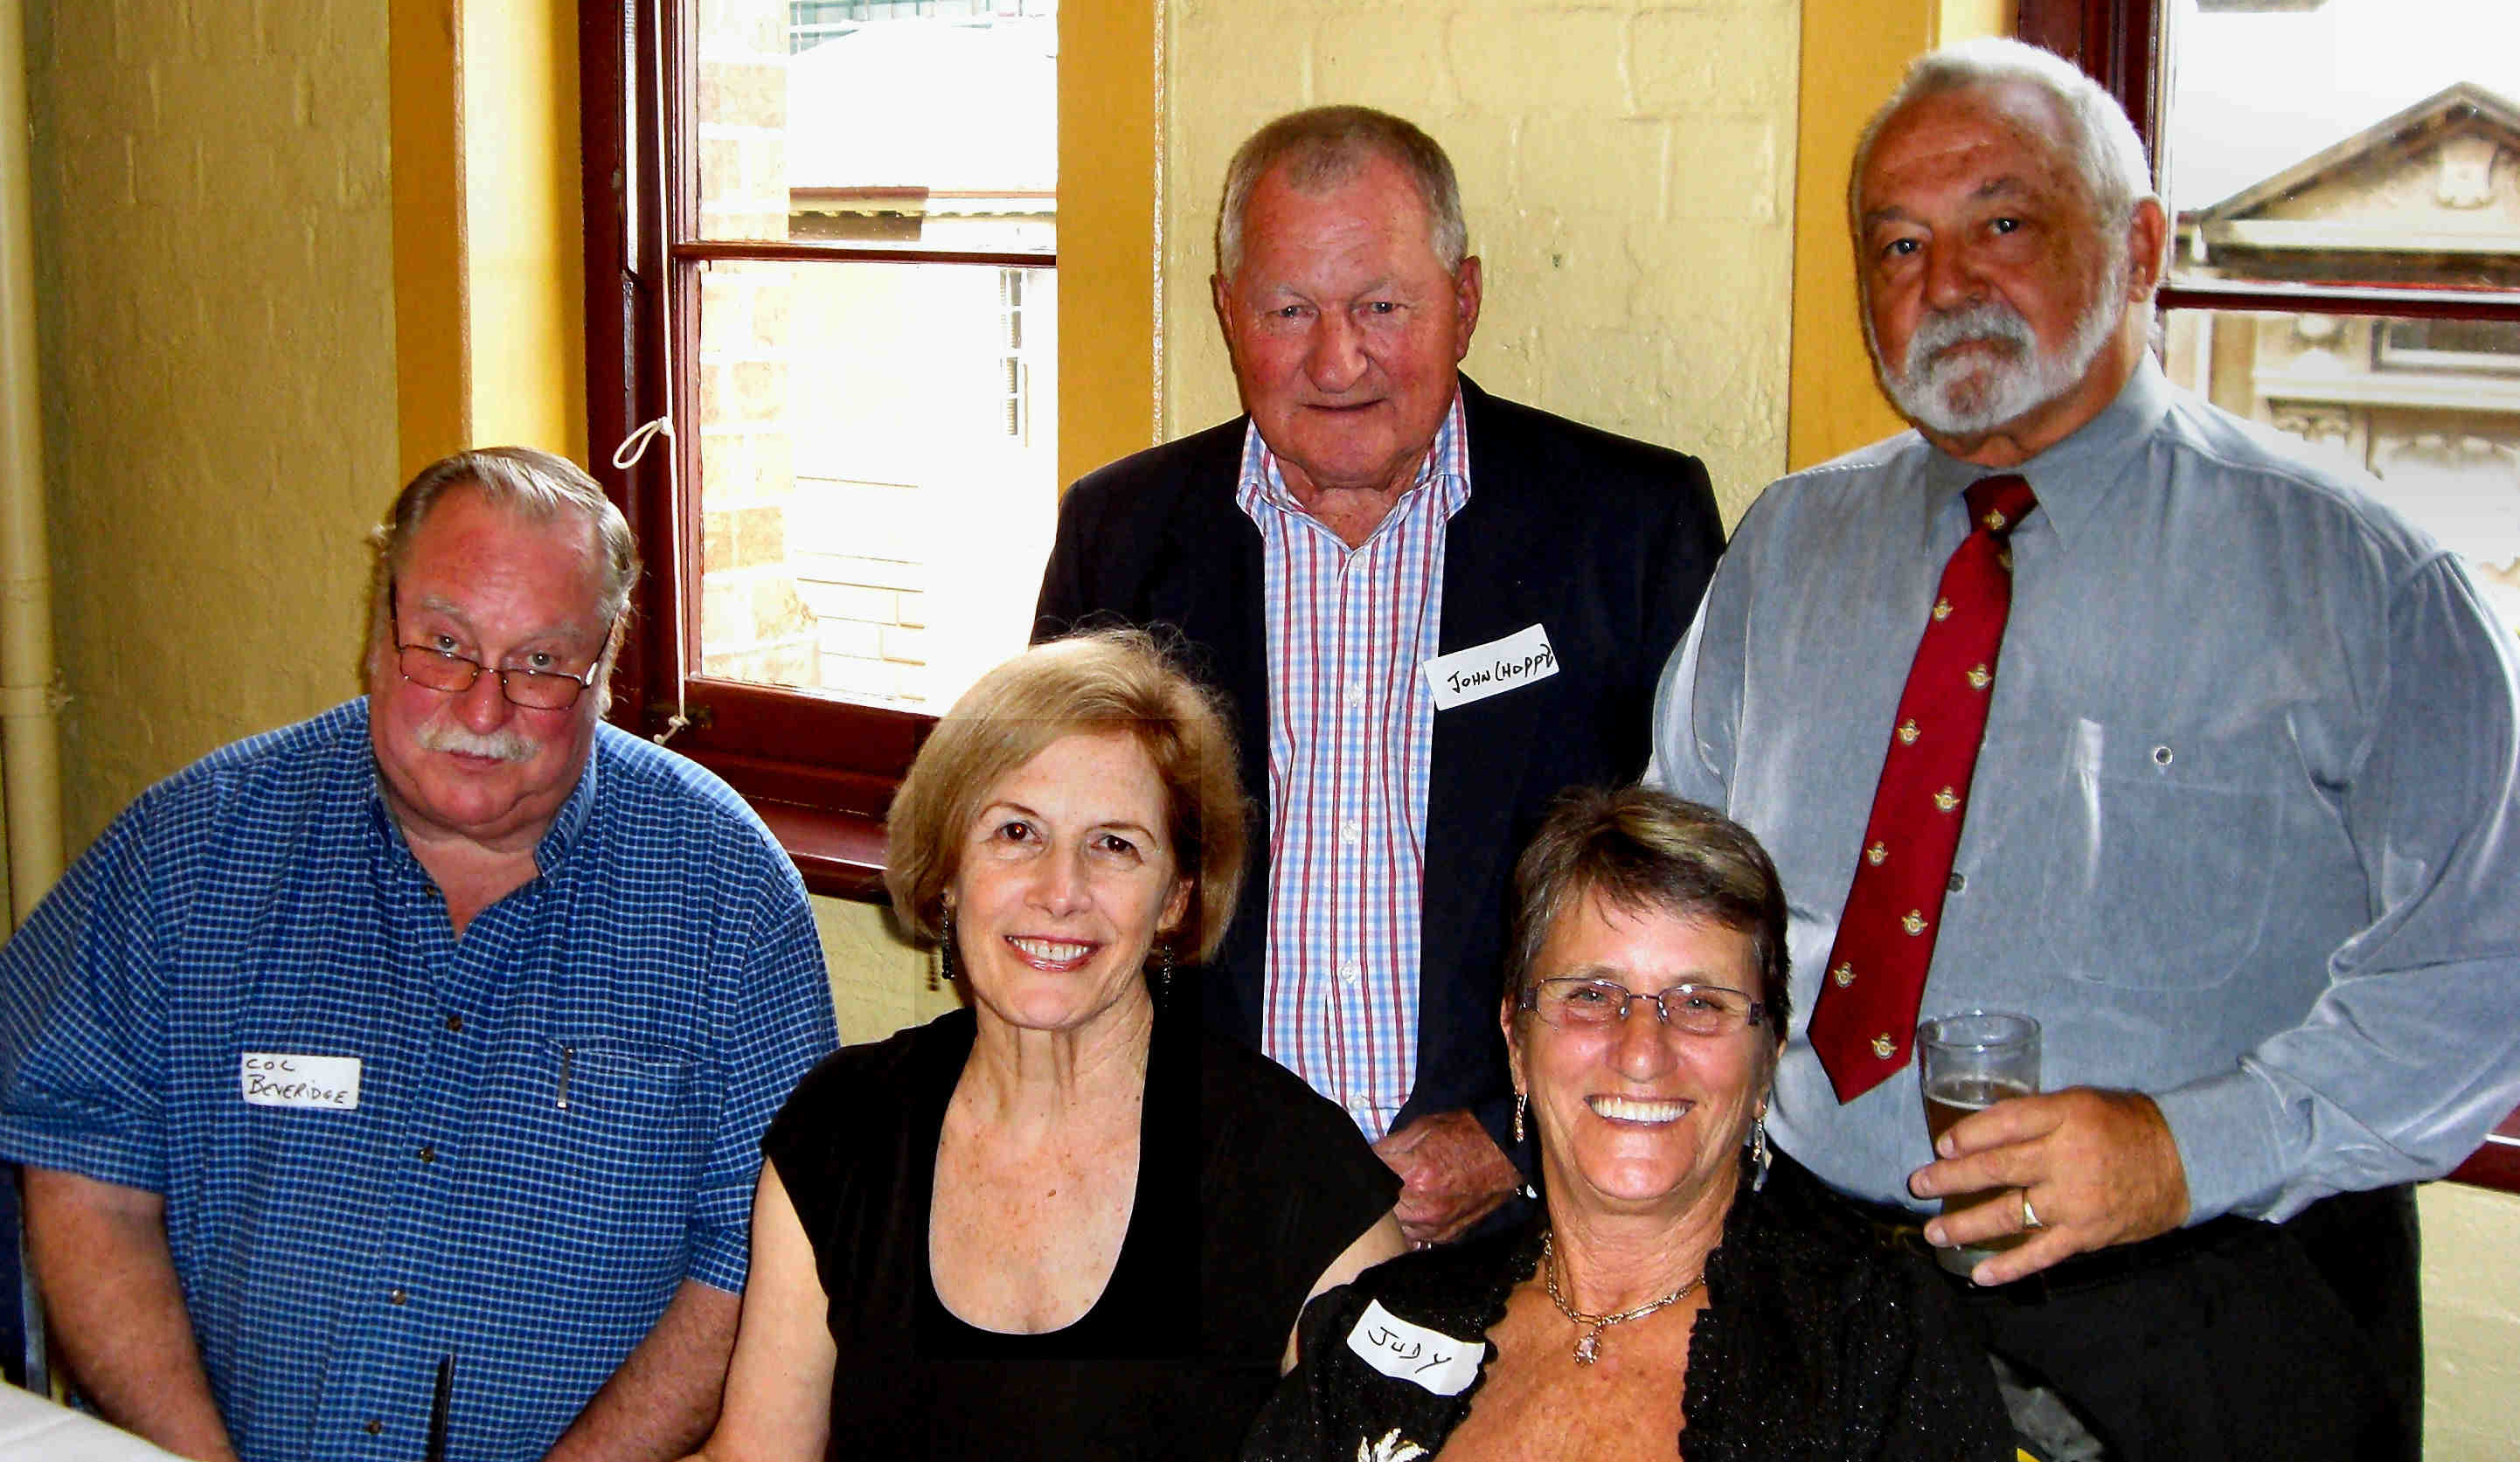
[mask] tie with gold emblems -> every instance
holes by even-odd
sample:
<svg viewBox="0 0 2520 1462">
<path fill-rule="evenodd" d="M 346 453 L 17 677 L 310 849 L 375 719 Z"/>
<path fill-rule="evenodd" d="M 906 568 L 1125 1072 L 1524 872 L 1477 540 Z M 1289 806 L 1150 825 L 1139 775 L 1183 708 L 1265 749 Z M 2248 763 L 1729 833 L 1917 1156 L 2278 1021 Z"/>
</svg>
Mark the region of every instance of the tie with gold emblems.
<svg viewBox="0 0 2520 1462">
<path fill-rule="evenodd" d="M 1982 478 L 1965 490 L 1973 529 L 1947 563 L 1907 680 L 1850 890 L 1808 1030 L 1809 1039 L 1841 1103 L 1855 1100 L 1907 1063 L 1967 805 L 2011 597 L 2010 534 L 2038 505 L 2028 483 L 2015 474 Z"/>
</svg>

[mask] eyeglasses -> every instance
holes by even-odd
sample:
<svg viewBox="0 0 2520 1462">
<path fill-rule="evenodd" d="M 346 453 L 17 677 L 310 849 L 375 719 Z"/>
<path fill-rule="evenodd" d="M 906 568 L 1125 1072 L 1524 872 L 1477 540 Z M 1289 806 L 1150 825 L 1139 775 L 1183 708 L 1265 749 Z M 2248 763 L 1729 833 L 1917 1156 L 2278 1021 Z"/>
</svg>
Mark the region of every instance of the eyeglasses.
<svg viewBox="0 0 2520 1462">
<path fill-rule="evenodd" d="M 389 586 L 389 627 L 397 651 L 399 672 L 405 680 L 436 691 L 459 694 L 470 690 L 486 668 L 476 661 L 424 645 L 400 643 L 397 604 L 392 602 L 393 589 Z M 503 696 L 511 705 L 537 710 L 563 710 L 573 706 L 583 691 L 595 683 L 597 666 L 582 674 L 518 668 L 503 668 L 496 671 Z"/>
<path fill-rule="evenodd" d="M 1541 980 L 1523 991 L 1518 1008 L 1533 1011 L 1552 1027 L 1569 1030 L 1604 1029 L 1625 1021 L 1632 1001 L 1643 1000 L 1652 1004 L 1664 1025 L 1700 1038 L 1728 1036 L 1765 1015 L 1765 1006 L 1735 989 L 1684 983 L 1657 994 L 1633 992 L 1614 982 L 1578 976 Z"/>
</svg>

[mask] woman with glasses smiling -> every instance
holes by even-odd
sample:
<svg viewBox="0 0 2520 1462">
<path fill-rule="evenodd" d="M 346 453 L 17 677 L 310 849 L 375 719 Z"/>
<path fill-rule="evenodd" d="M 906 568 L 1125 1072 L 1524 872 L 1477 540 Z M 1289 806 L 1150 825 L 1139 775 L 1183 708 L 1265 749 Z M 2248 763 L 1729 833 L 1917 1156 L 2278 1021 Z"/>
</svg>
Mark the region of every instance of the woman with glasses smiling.
<svg viewBox="0 0 2520 1462">
<path fill-rule="evenodd" d="M 1961 1334 L 1949 1297 L 1922 1258 L 1891 1247 L 1767 1143 L 1762 1121 L 1788 1016 L 1785 903 L 1771 862 L 1746 830 L 1709 810 L 1655 791 L 1571 792 L 1551 814 L 1517 866 L 1515 929 L 1502 1012 L 1519 1106 L 1538 1137 L 1546 1212 L 1526 1230 L 1400 1258 L 1315 1302 L 1299 1326 L 1300 1360 L 1254 1431 L 1248 1460 L 1584 1457 L 2006 1459 L 2014 1453 L 1988 1361 Z"/>
</svg>

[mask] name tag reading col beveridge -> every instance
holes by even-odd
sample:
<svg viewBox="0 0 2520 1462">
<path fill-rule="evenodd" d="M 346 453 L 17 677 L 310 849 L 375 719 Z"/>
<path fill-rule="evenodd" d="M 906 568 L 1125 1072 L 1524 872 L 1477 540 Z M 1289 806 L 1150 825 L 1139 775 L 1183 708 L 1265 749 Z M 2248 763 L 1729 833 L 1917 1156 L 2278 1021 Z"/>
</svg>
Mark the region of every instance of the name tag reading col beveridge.
<svg viewBox="0 0 2520 1462">
<path fill-rule="evenodd" d="M 1350 1351 L 1383 1375 L 1416 1384 L 1438 1396 L 1457 1396 L 1475 1380 L 1485 1348 L 1484 1340 L 1464 1341 L 1400 1318 L 1373 1300 L 1346 1338 Z"/>
<path fill-rule="evenodd" d="M 241 1059 L 242 1099 L 252 1105 L 333 1111 L 352 1111 L 358 1107 L 362 1063 L 360 1058 L 282 1053 L 246 1052 Z"/>
<path fill-rule="evenodd" d="M 1420 664 L 1439 710 L 1448 710 L 1555 676 L 1558 666 L 1544 625 L 1536 624 L 1497 641 L 1432 658 Z"/>
</svg>

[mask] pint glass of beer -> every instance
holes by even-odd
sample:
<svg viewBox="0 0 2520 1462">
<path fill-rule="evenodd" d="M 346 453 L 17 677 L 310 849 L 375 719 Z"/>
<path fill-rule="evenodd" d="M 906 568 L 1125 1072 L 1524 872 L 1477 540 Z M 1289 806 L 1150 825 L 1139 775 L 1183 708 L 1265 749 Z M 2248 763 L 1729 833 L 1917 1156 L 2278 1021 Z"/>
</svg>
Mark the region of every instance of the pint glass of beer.
<svg viewBox="0 0 2520 1462">
<path fill-rule="evenodd" d="M 1935 1141 L 1959 1119 L 2007 1098 L 2039 1091 L 2041 1046 L 2039 1022 L 2023 1014 L 1968 1010 L 1919 1023 L 1916 1046 L 1929 1137 Z M 1937 1250 L 1937 1261 L 1949 1271 L 1965 1274 L 1991 1255 L 2021 1243 L 2024 1236 L 2015 1233 L 1980 1245 Z M 1999 1195 L 2000 1189 L 1946 1196 L 1941 1210 L 1947 1215 Z"/>
</svg>

